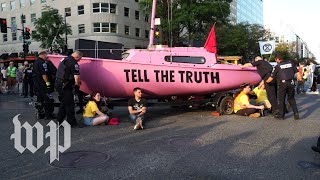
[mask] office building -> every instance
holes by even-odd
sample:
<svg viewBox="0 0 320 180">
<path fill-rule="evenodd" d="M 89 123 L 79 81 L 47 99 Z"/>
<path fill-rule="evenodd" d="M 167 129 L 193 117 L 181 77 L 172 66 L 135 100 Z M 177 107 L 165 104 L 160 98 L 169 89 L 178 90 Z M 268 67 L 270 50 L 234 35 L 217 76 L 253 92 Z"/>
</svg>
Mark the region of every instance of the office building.
<svg viewBox="0 0 320 180">
<path fill-rule="evenodd" d="M 8 26 L 16 26 L 18 29 L 22 27 L 21 22 L 21 15 L 25 14 L 24 27 L 28 27 L 31 31 L 35 30 L 33 23 L 36 19 L 40 17 L 44 7 L 49 6 L 58 9 L 60 14 L 64 17 L 66 14 L 66 21 L 71 27 L 72 31 L 72 35 L 68 35 L 68 49 L 75 49 L 75 40 L 82 39 L 92 40 L 122 44 L 124 48 L 140 48 L 147 47 L 148 43 L 148 38 L 150 26 L 150 17 L 143 14 L 139 9 L 138 0 L 55 0 L 0 0 L 0 18 L 6 18 Z M 17 53 L 22 52 L 23 48 L 21 38 L 22 33 L 18 30 L 17 32 L 8 29 L 8 34 L 0 33 L 0 49 L 1 53 Z M 29 49 L 31 51 L 39 51 L 40 42 L 36 42 L 31 39 L 31 43 Z"/>
<path fill-rule="evenodd" d="M 230 5 L 230 10 L 231 12 L 229 17 L 230 17 L 231 22 L 235 23 L 234 24 L 243 22 L 247 22 L 251 24 L 258 24 L 263 25 L 263 0 L 233 0 Z"/>
</svg>

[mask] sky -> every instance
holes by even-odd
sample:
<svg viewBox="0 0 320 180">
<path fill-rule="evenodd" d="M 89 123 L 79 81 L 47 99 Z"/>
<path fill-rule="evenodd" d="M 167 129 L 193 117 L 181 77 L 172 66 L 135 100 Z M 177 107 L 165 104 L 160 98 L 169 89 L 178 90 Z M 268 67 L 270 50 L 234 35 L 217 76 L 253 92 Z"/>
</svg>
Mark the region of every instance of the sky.
<svg viewBox="0 0 320 180">
<path fill-rule="evenodd" d="M 316 57 L 318 62 L 320 62 L 320 5 L 320 0 L 264 0 L 264 24 L 271 29 L 272 32 L 285 34 L 293 39 L 296 33 L 303 41 L 307 43 L 309 49 Z"/>
</svg>

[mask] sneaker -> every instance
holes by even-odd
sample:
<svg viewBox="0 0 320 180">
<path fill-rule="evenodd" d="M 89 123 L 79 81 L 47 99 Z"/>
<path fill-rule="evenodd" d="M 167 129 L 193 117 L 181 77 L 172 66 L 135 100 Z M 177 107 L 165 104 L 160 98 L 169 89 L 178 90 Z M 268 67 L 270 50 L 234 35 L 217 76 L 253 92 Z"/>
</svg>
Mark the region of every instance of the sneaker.
<svg viewBox="0 0 320 180">
<path fill-rule="evenodd" d="M 142 124 L 142 122 L 141 118 L 137 118 L 136 123 L 134 127 L 134 130 L 137 130 L 141 128 L 143 129 Z"/>
<path fill-rule="evenodd" d="M 250 114 L 249 117 L 255 118 L 260 117 L 260 113 L 252 113 L 254 114 Z"/>
<path fill-rule="evenodd" d="M 136 130 L 138 130 L 140 128 L 139 125 L 140 124 L 136 124 L 133 129 Z"/>
<path fill-rule="evenodd" d="M 299 118 L 299 114 L 294 114 L 294 120 L 298 120 Z"/>
</svg>

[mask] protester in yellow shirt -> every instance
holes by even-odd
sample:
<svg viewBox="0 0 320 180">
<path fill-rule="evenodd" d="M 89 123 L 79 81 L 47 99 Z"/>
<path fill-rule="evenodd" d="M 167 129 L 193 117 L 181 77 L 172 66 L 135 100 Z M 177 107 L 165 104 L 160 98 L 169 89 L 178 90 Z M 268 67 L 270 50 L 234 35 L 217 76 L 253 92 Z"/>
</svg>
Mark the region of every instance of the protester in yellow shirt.
<svg viewBox="0 0 320 180">
<path fill-rule="evenodd" d="M 105 124 L 109 119 L 109 117 L 101 112 L 98 107 L 97 103 L 100 102 L 101 98 L 100 93 L 95 92 L 93 93 L 92 93 L 88 102 L 86 105 L 83 116 L 84 120 L 84 124 L 88 126 L 95 125 Z"/>
<path fill-rule="evenodd" d="M 235 93 L 234 98 L 235 96 L 234 105 L 234 112 L 238 115 L 253 117 L 260 117 L 260 115 L 259 110 L 263 110 L 264 108 L 264 106 L 263 105 L 257 106 L 250 104 L 250 100 L 248 95 L 251 91 L 250 84 L 246 83 L 244 83 L 240 86 L 241 90 L 239 92 Z"/>
<path fill-rule="evenodd" d="M 267 97 L 267 93 L 263 82 L 263 80 L 261 84 L 260 82 L 260 85 L 253 89 L 253 93 L 257 96 L 257 99 L 255 101 L 256 105 L 265 105 L 263 106 L 267 109 L 270 109 L 271 108 L 271 104 L 268 99 Z"/>
</svg>

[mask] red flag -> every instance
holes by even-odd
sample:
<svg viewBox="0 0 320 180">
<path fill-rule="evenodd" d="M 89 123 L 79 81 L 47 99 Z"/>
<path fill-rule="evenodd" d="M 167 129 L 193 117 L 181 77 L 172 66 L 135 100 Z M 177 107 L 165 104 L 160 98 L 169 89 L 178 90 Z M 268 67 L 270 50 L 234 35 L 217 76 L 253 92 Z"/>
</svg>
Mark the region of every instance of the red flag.
<svg viewBox="0 0 320 180">
<path fill-rule="evenodd" d="M 204 47 L 208 52 L 215 53 L 216 55 L 217 51 L 216 43 L 215 28 L 215 24 L 217 23 L 214 23 L 214 24 L 207 39 L 205 44 Z"/>
</svg>

